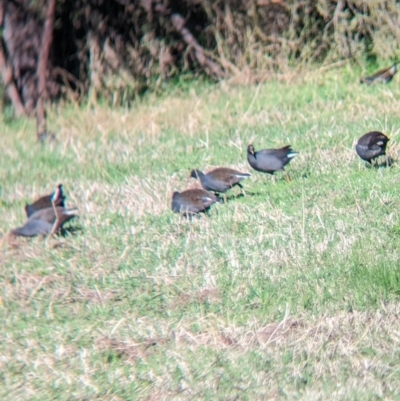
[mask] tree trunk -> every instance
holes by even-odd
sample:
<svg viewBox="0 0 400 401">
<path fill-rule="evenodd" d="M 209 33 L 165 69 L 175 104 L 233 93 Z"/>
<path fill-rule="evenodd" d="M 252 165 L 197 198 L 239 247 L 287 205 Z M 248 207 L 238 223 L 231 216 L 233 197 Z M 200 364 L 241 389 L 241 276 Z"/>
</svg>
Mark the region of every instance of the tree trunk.
<svg viewBox="0 0 400 401">
<path fill-rule="evenodd" d="M 26 111 L 15 83 L 13 75 L 12 67 L 8 63 L 6 59 L 6 54 L 2 39 L 0 39 L 0 69 L 2 77 L 6 92 L 12 103 L 15 110 L 17 116 L 21 116 L 26 115 Z M 0 26 L 3 27 L 4 15 L 4 2 L 0 0 Z"/>
<path fill-rule="evenodd" d="M 38 98 L 36 106 L 37 132 L 38 139 L 46 136 L 47 132 L 46 112 L 45 110 L 44 103 L 48 98 L 48 94 L 46 88 L 46 81 L 48 70 L 48 63 L 51 45 L 53 37 L 53 29 L 55 13 L 56 0 L 48 0 L 48 4 L 47 8 L 40 52 L 38 61 L 36 74 L 37 76 L 38 94 Z"/>
</svg>

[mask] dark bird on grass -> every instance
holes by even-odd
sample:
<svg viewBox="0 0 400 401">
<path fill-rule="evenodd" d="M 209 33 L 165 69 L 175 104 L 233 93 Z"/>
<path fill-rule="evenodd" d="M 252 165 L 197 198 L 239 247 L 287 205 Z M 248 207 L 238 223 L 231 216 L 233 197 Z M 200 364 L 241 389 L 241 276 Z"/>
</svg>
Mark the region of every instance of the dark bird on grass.
<svg viewBox="0 0 400 401">
<path fill-rule="evenodd" d="M 292 150 L 290 145 L 288 145 L 279 149 L 266 149 L 255 152 L 253 144 L 250 144 L 247 149 L 247 159 L 251 167 L 257 171 L 267 173 L 272 175 L 277 171 L 284 171 L 284 167 L 296 156 L 298 155 L 298 152 Z M 289 181 L 288 174 L 286 176 Z"/>
<path fill-rule="evenodd" d="M 378 156 L 385 155 L 387 143 L 389 139 L 385 134 L 375 131 L 367 133 L 360 137 L 356 145 L 356 151 L 359 157 L 367 162 L 372 163 L 372 160 L 378 157 Z"/>
<path fill-rule="evenodd" d="M 25 208 L 28 218 L 24 225 L 10 231 L 10 236 L 19 236 L 32 237 L 38 235 L 47 235 L 56 233 L 63 228 L 63 225 L 77 215 L 77 209 L 66 209 L 64 204 L 65 198 L 61 183 L 52 194 L 41 197 L 31 205 L 26 205 Z"/>
<path fill-rule="evenodd" d="M 24 225 L 10 231 L 11 235 L 17 236 L 32 237 L 38 235 L 47 235 L 57 233 L 63 226 L 67 222 L 76 216 L 77 209 L 67 209 L 61 206 L 55 206 L 38 210 L 32 214 L 30 216 Z"/>
<path fill-rule="evenodd" d="M 386 84 L 390 82 L 393 78 L 397 71 L 397 64 L 393 64 L 390 68 L 381 69 L 372 75 L 368 77 L 363 77 L 360 79 L 360 83 L 372 84 L 373 83 L 384 83 Z"/>
<path fill-rule="evenodd" d="M 217 168 L 205 174 L 201 171 L 197 169 L 191 171 L 191 178 L 199 179 L 203 188 L 208 191 L 212 191 L 218 193 L 225 193 L 229 189 L 237 185 L 242 189 L 244 189 L 240 183 L 243 179 L 250 177 L 251 174 L 239 172 L 239 171 L 229 168 Z"/>
<path fill-rule="evenodd" d="M 28 218 L 34 213 L 39 210 L 47 208 L 52 207 L 52 200 L 53 198 L 54 205 L 57 206 L 65 207 L 65 196 L 63 192 L 62 184 L 60 184 L 55 191 L 51 194 L 43 196 L 38 199 L 33 203 L 29 205 L 27 203 L 25 206 L 25 210 Z"/>
<path fill-rule="evenodd" d="M 212 205 L 217 202 L 220 202 L 220 199 L 215 195 L 203 189 L 193 188 L 195 189 L 189 189 L 180 193 L 176 191 L 172 194 L 172 202 L 171 207 L 174 212 L 181 213 L 185 215 L 191 215 L 207 211 L 210 207 Z"/>
</svg>

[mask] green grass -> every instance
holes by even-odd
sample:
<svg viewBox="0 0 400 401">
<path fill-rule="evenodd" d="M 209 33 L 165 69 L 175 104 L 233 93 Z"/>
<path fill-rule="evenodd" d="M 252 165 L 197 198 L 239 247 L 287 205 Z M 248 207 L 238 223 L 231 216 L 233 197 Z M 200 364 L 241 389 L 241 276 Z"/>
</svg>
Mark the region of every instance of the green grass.
<svg viewBox="0 0 400 401">
<path fill-rule="evenodd" d="M 191 399 L 214 400 L 254 399 L 349 400 L 399 399 L 400 361 L 399 341 L 400 281 L 399 164 L 386 168 L 369 168 L 354 154 L 354 141 L 365 132 L 382 129 L 391 139 L 388 154 L 399 161 L 400 92 L 397 76 L 389 86 L 361 86 L 356 72 L 346 68 L 268 82 L 260 86 L 236 87 L 228 83 L 178 88 L 157 98 L 150 94 L 131 110 L 59 106 L 49 111 L 49 126 L 57 133 L 58 143 L 41 146 L 35 142 L 34 121 L 2 120 L 2 156 L 0 160 L 0 203 L 3 216 L 0 222 L 0 234 L 24 223 L 23 204 L 51 191 L 61 181 L 67 194 L 67 206 L 78 206 L 81 216 L 71 224 L 75 232 L 66 237 L 20 239 L 15 245 L 4 242 L 1 248 L 0 293 L 0 342 L 1 400 L 128 400 Z M 246 197 L 234 197 L 241 192 L 232 189 L 228 203 L 215 206 L 208 214 L 189 221 L 170 211 L 171 192 L 198 185 L 189 175 L 192 168 L 209 169 L 218 166 L 230 166 L 253 174 L 244 184 Z M 250 142 L 258 149 L 289 144 L 301 154 L 286 168 L 292 180 L 288 184 L 281 173 L 274 179 L 251 170 L 246 161 L 246 148 Z"/>
</svg>

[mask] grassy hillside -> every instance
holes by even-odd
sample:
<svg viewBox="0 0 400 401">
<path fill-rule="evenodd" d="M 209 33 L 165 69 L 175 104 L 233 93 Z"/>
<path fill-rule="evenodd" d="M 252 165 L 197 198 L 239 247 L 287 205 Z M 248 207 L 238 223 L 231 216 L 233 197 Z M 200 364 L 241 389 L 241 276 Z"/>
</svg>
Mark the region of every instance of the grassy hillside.
<svg viewBox="0 0 400 401">
<path fill-rule="evenodd" d="M 1 245 L 0 295 L 0 369 L 1 373 L 0 398 L 6 400 L 158 400 L 162 399 L 245 400 L 265 399 L 346 400 L 398 399 L 400 380 L 400 268 L 399 163 L 389 168 L 370 168 L 354 154 L 355 139 L 370 130 L 381 130 L 390 137 L 388 155 L 400 161 L 400 78 L 396 76 L 391 85 L 359 86 L 358 73 L 345 68 L 327 71 L 318 70 L 304 76 L 284 77 L 257 87 L 197 84 L 177 88 L 160 97 L 148 96 L 132 109 L 58 107 L 49 112 L 50 125 L 57 134 L 58 143 L 41 146 L 35 142 L 34 125 L 26 121 L 2 121 L 0 172 L 1 235 L 24 222 L 23 204 L 51 191 L 61 181 L 67 194 L 67 206 L 78 206 L 81 217 L 71 224 L 75 231 L 66 237 L 22 239 L 15 245 Z M 247 196 L 237 197 L 241 190 L 231 190 L 228 203 L 215 206 L 208 215 L 189 221 L 170 211 L 171 192 L 199 185 L 189 177 L 191 168 L 209 169 L 227 165 L 253 174 L 244 184 Z M 252 170 L 246 161 L 246 147 L 250 142 L 258 149 L 289 144 L 301 154 L 287 167 L 291 182 L 278 172 L 275 179 Z"/>
</svg>

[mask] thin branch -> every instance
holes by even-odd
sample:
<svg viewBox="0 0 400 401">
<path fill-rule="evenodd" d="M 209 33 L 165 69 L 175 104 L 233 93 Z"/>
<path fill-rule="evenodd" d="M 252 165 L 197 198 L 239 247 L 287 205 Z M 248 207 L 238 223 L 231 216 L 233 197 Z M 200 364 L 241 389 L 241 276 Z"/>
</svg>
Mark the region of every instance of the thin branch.
<svg viewBox="0 0 400 401">
<path fill-rule="evenodd" d="M 200 65 L 211 72 L 211 74 L 219 78 L 225 77 L 225 74 L 218 64 L 206 57 L 204 50 L 191 33 L 188 28 L 185 27 L 185 20 L 180 14 L 175 13 L 171 15 L 171 20 L 175 30 L 181 34 L 183 39 L 189 47 L 194 49 L 195 56 Z"/>
</svg>

